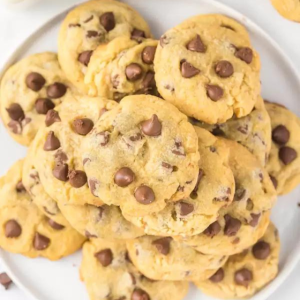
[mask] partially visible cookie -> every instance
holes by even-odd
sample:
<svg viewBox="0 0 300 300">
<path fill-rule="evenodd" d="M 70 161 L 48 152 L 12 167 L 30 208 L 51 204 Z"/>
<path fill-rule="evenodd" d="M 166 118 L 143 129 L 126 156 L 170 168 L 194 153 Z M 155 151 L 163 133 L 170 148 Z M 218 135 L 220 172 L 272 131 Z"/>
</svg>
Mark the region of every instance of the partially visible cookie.
<svg viewBox="0 0 300 300">
<path fill-rule="evenodd" d="M 92 0 L 79 5 L 72 10 L 63 21 L 59 34 L 58 47 L 59 61 L 68 79 L 83 92 L 87 92 L 84 85 L 84 77 L 94 50 L 99 46 L 107 43 L 120 36 L 126 36 L 134 40 L 140 41 L 151 36 L 150 30 L 144 19 L 132 8 L 126 4 L 118 1 L 110 0 Z"/>
<path fill-rule="evenodd" d="M 275 8 L 283 17 L 292 21 L 300 22 L 300 4 L 298 0 L 271 0 L 271 2 Z"/>
<path fill-rule="evenodd" d="M 237 142 L 244 146 L 253 154 L 257 157 L 263 166 L 267 163 L 269 154 L 271 149 L 271 123 L 269 115 L 266 109 L 262 98 L 259 97 L 252 112 L 247 116 L 240 118 L 233 117 L 225 123 L 212 125 L 207 124 L 196 120 L 192 120 L 192 123 L 208 130 L 215 135 L 224 137 Z"/>
<path fill-rule="evenodd" d="M 4 75 L 1 82 L 1 90 L 0 109 L 3 122 L 12 138 L 22 145 L 28 146 L 33 139 L 36 133 L 45 120 L 46 113 L 51 109 L 53 109 L 64 100 L 70 98 L 70 85 L 67 81 L 59 65 L 56 53 L 46 52 L 29 56 L 21 60 L 9 68 Z"/>
<path fill-rule="evenodd" d="M 126 36 L 117 38 L 106 44 L 99 46 L 94 52 L 89 64 L 85 77 L 85 83 L 87 86 L 88 94 L 92 96 L 101 96 L 119 101 L 127 95 L 134 94 L 155 94 L 157 91 L 154 76 L 154 70 L 153 63 L 157 45 L 157 41 L 149 39 L 145 39 L 141 43 Z"/>
<path fill-rule="evenodd" d="M 289 193 L 292 190 L 300 183 L 300 118 L 286 108 L 276 103 L 265 102 L 266 108 L 271 118 L 272 132 L 272 146 L 268 162 L 266 167 L 278 194 L 281 195 Z"/>
<path fill-rule="evenodd" d="M 188 282 L 160 281 L 154 281 L 149 279 L 140 273 L 130 261 L 125 244 L 119 241 L 109 241 L 97 239 L 85 243 L 83 247 L 83 257 L 80 272 L 81 278 L 84 282 L 91 300 L 127 299 L 138 300 L 164 300 L 168 299 L 177 300 L 182 300 L 188 292 Z"/>
<path fill-rule="evenodd" d="M 53 260 L 57 260 L 63 257 L 71 254 L 81 248 L 85 238 L 71 227 L 62 225 L 55 222 L 44 215 L 31 200 L 22 183 L 22 173 L 23 161 L 21 160 L 14 164 L 4 177 L 0 178 L 0 231 L 0 247 L 7 251 L 14 253 L 18 253 L 32 258 L 40 256 Z"/>
<path fill-rule="evenodd" d="M 280 244 L 277 230 L 272 223 L 270 224 L 265 234 L 255 245 L 239 254 L 234 255 L 230 257 L 225 265 L 221 268 L 209 279 L 205 281 L 199 281 L 195 282 L 198 288 L 204 293 L 210 296 L 223 299 L 244 298 L 250 297 L 260 290 L 274 279 L 278 272 L 278 268 Z"/>
<path fill-rule="evenodd" d="M 162 236 L 172 236 L 177 235 L 188 236 L 198 234 L 202 232 L 212 223 L 217 219 L 221 208 L 227 206 L 232 202 L 235 189 L 235 184 L 233 175 L 229 165 L 229 149 L 223 141 L 215 137 L 204 129 L 195 127 L 198 138 L 199 153 L 201 158 L 199 162 L 199 171 L 197 183 L 189 197 L 184 198 L 180 201 L 175 203 L 169 203 L 162 211 L 141 217 L 133 217 L 123 214 L 127 219 L 139 227 L 143 228 L 147 234 Z"/>
<path fill-rule="evenodd" d="M 156 280 L 175 280 L 180 281 L 205 280 L 215 273 L 216 270 L 223 266 L 227 259 L 227 256 L 217 255 L 205 255 L 182 243 L 174 240 L 170 237 L 145 236 L 136 239 L 127 241 L 126 243 L 130 258 L 139 271 L 147 277 Z"/>
<path fill-rule="evenodd" d="M 93 182 L 94 194 L 102 199 L 105 204 L 120 206 L 122 211 L 128 215 L 141 216 L 160 211 L 166 206 L 167 202 L 179 200 L 189 195 L 195 187 L 199 171 L 198 166 L 199 156 L 197 135 L 192 125 L 188 122 L 187 117 L 178 111 L 175 107 L 159 98 L 148 95 L 126 96 L 116 108 L 104 114 L 95 125 L 94 129 L 84 142 L 82 158 L 84 162 L 84 168 L 89 181 Z"/>
<path fill-rule="evenodd" d="M 154 64 L 156 82 L 159 93 L 163 98 L 172 103 L 188 116 L 210 124 L 223 123 L 229 119 L 235 114 L 238 118 L 246 116 L 251 112 L 260 93 L 260 61 L 259 56 L 251 45 L 248 38 L 219 24 L 205 26 L 200 22 L 186 21 L 165 33 L 161 38 L 156 52 Z"/>
</svg>

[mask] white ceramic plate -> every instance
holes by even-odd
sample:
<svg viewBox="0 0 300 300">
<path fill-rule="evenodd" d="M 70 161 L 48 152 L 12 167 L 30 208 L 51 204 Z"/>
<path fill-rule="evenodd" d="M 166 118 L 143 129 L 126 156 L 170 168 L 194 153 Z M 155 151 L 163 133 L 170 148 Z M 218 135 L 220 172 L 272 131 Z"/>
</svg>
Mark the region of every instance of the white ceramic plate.
<svg viewBox="0 0 300 300">
<path fill-rule="evenodd" d="M 156 37 L 160 36 L 163 32 L 189 17 L 197 14 L 214 13 L 221 13 L 233 17 L 245 25 L 249 30 L 253 44 L 260 54 L 262 61 L 262 72 L 261 76 L 263 88 L 263 96 L 267 99 L 284 104 L 300 116 L 300 105 L 298 104 L 300 92 L 300 80 L 294 68 L 289 60 L 274 41 L 256 25 L 244 16 L 218 2 L 210 0 L 123 0 L 136 8 L 148 21 Z M 81 258 L 80 252 L 57 262 L 50 262 L 43 259 L 37 259 L 31 260 L 19 255 L 13 255 L 0 250 L 0 256 L 9 274 L 17 285 L 34 300 L 89 300 L 84 287 L 79 279 L 78 268 Z M 280 198 L 272 214 L 272 219 L 278 227 L 281 236 L 282 246 L 279 275 L 271 284 L 251 299 L 253 300 L 264 300 L 275 291 L 293 269 L 300 257 L 300 230 L 299 221 L 300 209 L 296 207 L 300 197 L 300 187 L 288 195 Z M 67 12 L 62 12 L 61 14 L 50 20 L 31 36 L 25 39 L 7 62 L 8 65 L 31 53 L 46 51 L 56 51 L 56 43 L 59 24 Z M 1 124 L 0 131 L 0 138 L 2 146 L 0 150 L 0 173 L 4 174 L 15 160 L 24 157 L 26 149 L 16 144 L 8 135 Z M 186 300 L 206 300 L 210 299 L 199 292 L 196 288 L 192 287 Z"/>
</svg>

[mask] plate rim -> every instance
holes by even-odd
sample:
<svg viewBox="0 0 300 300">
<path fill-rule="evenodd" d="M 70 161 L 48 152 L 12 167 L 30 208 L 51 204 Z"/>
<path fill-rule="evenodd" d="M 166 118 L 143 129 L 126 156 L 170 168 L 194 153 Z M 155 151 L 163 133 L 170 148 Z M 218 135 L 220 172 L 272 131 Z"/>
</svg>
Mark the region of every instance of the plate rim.
<svg viewBox="0 0 300 300">
<path fill-rule="evenodd" d="M 222 11 L 222 14 L 229 14 L 233 16 L 246 27 L 251 27 L 254 31 L 259 33 L 277 52 L 285 62 L 294 75 L 300 89 L 300 73 L 293 64 L 291 59 L 276 41 L 261 27 L 253 20 L 237 10 L 228 5 L 215 0 L 188 0 L 193 2 L 204 3 L 211 5 Z M 16 57 L 20 56 L 23 48 L 32 43 L 43 32 L 54 23 L 65 15 L 71 10 L 85 1 L 80 0 L 67 8 L 62 10 L 56 14 L 49 17 L 37 27 L 35 28 L 14 47 L 10 55 L 5 58 L 4 63 L 0 65 L 0 81 L 7 68 L 16 61 Z M 294 255 L 288 257 L 284 268 L 272 282 L 250 299 L 252 300 L 264 300 L 271 296 L 284 282 L 295 268 L 300 260 L 300 242 L 299 240 L 293 251 Z M 11 278 L 16 285 L 24 292 L 26 296 L 33 300 L 41 300 L 36 297 L 29 287 L 23 284 L 5 259 L 5 251 L 0 248 L 0 261 L 3 266 L 5 271 Z M 179 2 L 183 0 L 171 0 Z"/>
</svg>

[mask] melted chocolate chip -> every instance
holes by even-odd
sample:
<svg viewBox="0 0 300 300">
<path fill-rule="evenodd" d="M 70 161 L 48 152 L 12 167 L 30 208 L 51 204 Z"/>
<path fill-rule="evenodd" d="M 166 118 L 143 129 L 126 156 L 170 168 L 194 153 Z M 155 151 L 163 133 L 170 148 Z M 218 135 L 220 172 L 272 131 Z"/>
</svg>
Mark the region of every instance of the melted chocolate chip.
<svg viewBox="0 0 300 300">
<path fill-rule="evenodd" d="M 186 216 L 193 212 L 194 210 L 194 205 L 189 203 L 184 202 L 180 202 L 177 204 L 179 207 L 181 217 L 182 216 Z"/>
<path fill-rule="evenodd" d="M 154 114 L 150 119 L 143 122 L 142 123 L 141 125 L 142 131 L 145 135 L 155 137 L 161 135 L 162 127 L 162 125 L 156 114 Z"/>
<path fill-rule="evenodd" d="M 268 258 L 271 252 L 271 248 L 269 243 L 263 241 L 259 241 L 254 245 L 252 249 L 252 253 L 255 258 L 259 260 L 264 260 Z"/>
<path fill-rule="evenodd" d="M 28 74 L 25 81 L 26 82 L 26 86 L 30 89 L 36 92 L 41 90 L 44 85 L 45 85 L 46 81 L 44 77 L 40 74 L 35 72 L 31 72 L 33 73 Z"/>
<path fill-rule="evenodd" d="M 131 33 L 131 39 L 135 40 L 139 42 L 141 42 L 143 38 L 147 37 L 145 36 L 145 32 L 141 30 L 134 28 L 132 32 Z"/>
<path fill-rule="evenodd" d="M 56 122 L 60 122 L 61 120 L 59 116 L 58 112 L 52 109 L 51 109 L 47 112 L 46 116 L 45 121 L 46 126 L 48 127 L 52 125 L 52 124 Z"/>
<path fill-rule="evenodd" d="M 223 61 L 219 61 L 215 66 L 215 71 L 218 76 L 222 78 L 226 78 L 230 77 L 234 73 L 234 69 L 232 64 L 228 61 L 224 60 Z"/>
<path fill-rule="evenodd" d="M 20 121 L 24 119 L 25 117 L 24 111 L 23 110 L 21 106 L 17 103 L 13 103 L 8 107 L 10 108 L 6 108 L 6 110 L 10 118 L 11 119 L 15 121 Z"/>
<path fill-rule="evenodd" d="M 87 182 L 87 177 L 85 172 L 80 170 L 70 170 L 68 173 L 69 183 L 70 183 L 72 187 L 76 188 L 80 188 L 86 184 Z"/>
<path fill-rule="evenodd" d="M 143 74 L 143 70 L 141 66 L 139 64 L 135 63 L 131 63 L 126 67 L 125 72 L 127 79 L 132 82 L 136 81 L 142 78 Z"/>
<path fill-rule="evenodd" d="M 98 238 L 98 236 L 94 234 L 92 234 L 88 231 L 86 229 L 85 234 L 85 236 L 89 239 L 94 238 Z"/>
<path fill-rule="evenodd" d="M 46 139 L 43 149 L 46 151 L 52 151 L 58 149 L 61 145 L 59 140 L 55 135 L 53 131 L 50 131 L 47 136 Z"/>
<path fill-rule="evenodd" d="M 62 225 L 55 222 L 51 219 L 48 219 L 48 224 L 54 229 L 59 231 L 64 229 L 66 227 Z"/>
<path fill-rule="evenodd" d="M 78 61 L 83 64 L 83 65 L 88 66 L 89 63 L 92 55 L 93 53 L 93 51 L 89 50 L 90 51 L 85 51 L 79 54 L 78 57 Z"/>
<path fill-rule="evenodd" d="M 212 238 L 218 234 L 221 230 L 221 227 L 218 221 L 215 221 L 215 222 L 211 224 L 205 229 L 203 233 L 207 236 Z"/>
<path fill-rule="evenodd" d="M 290 133 L 288 129 L 283 125 L 278 125 L 277 127 L 272 130 L 272 140 L 276 143 L 280 145 L 284 145 L 285 144 L 289 141 L 290 137 Z"/>
<path fill-rule="evenodd" d="M 197 33 L 196 37 L 187 44 L 186 48 L 191 51 L 195 52 L 204 53 L 206 51 L 206 47 L 202 41 L 199 35 Z"/>
<path fill-rule="evenodd" d="M 225 273 L 224 275 L 224 271 L 221 267 L 220 269 L 218 269 L 216 273 L 209 278 L 210 281 L 214 283 L 218 283 L 222 281 L 224 279 Z"/>
<path fill-rule="evenodd" d="M 187 78 L 191 78 L 199 74 L 200 72 L 200 70 L 195 67 L 190 63 L 186 61 L 183 61 L 180 66 L 181 72 L 182 77 Z"/>
<path fill-rule="evenodd" d="M 151 64 L 153 63 L 156 51 L 156 46 L 147 46 L 143 49 L 142 54 L 142 61 L 146 64 Z"/>
<path fill-rule="evenodd" d="M 241 225 L 241 221 L 240 221 L 237 219 L 232 217 L 228 214 L 227 213 L 224 217 L 225 221 L 225 225 L 224 232 L 225 235 L 231 237 L 236 235 L 240 229 Z"/>
<path fill-rule="evenodd" d="M 142 204 L 147 205 L 152 203 L 155 199 L 155 195 L 153 191 L 150 187 L 144 185 L 139 187 L 138 187 L 135 191 L 134 195 L 137 201 Z"/>
<path fill-rule="evenodd" d="M 135 174 L 134 173 L 131 169 L 127 167 L 124 167 L 120 169 L 116 172 L 114 179 L 114 181 L 117 185 L 121 187 L 125 187 L 132 183 L 133 182 L 135 178 Z"/>
<path fill-rule="evenodd" d="M 22 229 L 18 222 L 15 220 L 10 220 L 6 222 L 4 227 L 5 235 L 8 238 L 16 238 L 20 236 L 22 232 Z"/>
<path fill-rule="evenodd" d="M 58 163 L 54 168 L 52 172 L 53 176 L 57 179 L 64 182 L 68 181 L 68 165 L 63 163 Z"/>
<path fill-rule="evenodd" d="M 92 129 L 94 125 L 93 121 L 91 119 L 85 118 L 81 118 L 83 119 L 77 119 L 73 121 L 73 125 L 74 131 L 80 135 L 87 135 Z"/>
<path fill-rule="evenodd" d="M 294 161 L 297 157 L 297 153 L 293 148 L 284 146 L 279 151 L 279 157 L 282 162 L 286 165 L 287 165 Z"/>
<path fill-rule="evenodd" d="M 216 85 L 207 85 L 206 88 L 207 92 L 207 96 L 213 101 L 217 101 L 221 99 L 223 97 L 224 93 L 223 89 L 220 87 Z"/>
<path fill-rule="evenodd" d="M 36 250 L 41 251 L 47 249 L 50 243 L 50 239 L 47 237 L 37 232 L 36 231 L 33 242 L 33 246 Z"/>
<path fill-rule="evenodd" d="M 92 30 L 88 30 L 90 31 L 87 31 L 86 37 L 89 38 L 94 38 L 99 36 L 97 35 L 99 35 L 97 31 Z"/>
<path fill-rule="evenodd" d="M 172 240 L 172 238 L 170 237 L 165 237 L 153 241 L 152 243 L 161 254 L 165 255 L 169 254 L 170 250 L 170 244 Z"/>
<path fill-rule="evenodd" d="M 109 266 L 112 263 L 113 259 L 113 254 L 111 250 L 112 249 L 105 249 L 98 252 L 94 255 L 104 268 L 105 267 Z"/>
<path fill-rule="evenodd" d="M 96 192 L 97 190 L 97 186 L 98 188 L 99 184 L 98 180 L 94 179 L 93 180 L 92 178 L 88 180 L 88 184 L 91 192 L 96 198 L 97 196 Z"/>
<path fill-rule="evenodd" d="M 271 175 L 269 175 L 275 189 L 277 189 L 278 183 L 277 179 L 275 177 Z"/>
<path fill-rule="evenodd" d="M 55 105 L 50 99 L 46 98 L 40 98 L 36 100 L 35 104 L 35 108 L 38 114 L 47 114 L 47 112 L 55 107 Z"/>
</svg>

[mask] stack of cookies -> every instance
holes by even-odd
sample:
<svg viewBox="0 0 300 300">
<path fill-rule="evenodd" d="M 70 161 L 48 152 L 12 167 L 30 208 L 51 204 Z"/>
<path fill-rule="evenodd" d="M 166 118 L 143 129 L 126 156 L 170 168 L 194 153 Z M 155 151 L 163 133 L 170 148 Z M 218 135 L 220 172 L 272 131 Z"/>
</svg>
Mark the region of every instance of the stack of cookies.
<svg viewBox="0 0 300 300">
<path fill-rule="evenodd" d="M 278 195 L 289 192 L 300 183 L 299 159 L 297 155 L 300 146 L 300 122 L 298 117 L 281 105 L 264 101 L 261 96 L 259 56 L 252 47 L 248 33 L 242 25 L 230 18 L 220 15 L 200 15 L 187 20 L 163 34 L 159 41 L 153 39 L 148 25 L 138 13 L 126 4 L 112 0 L 94 0 L 78 6 L 68 13 L 60 29 L 58 57 L 55 53 L 35 54 L 21 60 L 7 70 L 1 82 L 1 114 L 3 122 L 11 136 L 19 143 L 28 147 L 27 156 L 14 164 L 1 180 L 0 221 L 1 225 L 0 246 L 5 250 L 31 257 L 42 256 L 53 261 L 68 255 L 83 247 L 83 259 L 80 272 L 91 300 L 113 299 L 150 300 L 183 299 L 188 291 L 188 283 L 193 282 L 204 293 L 221 298 L 249 298 L 277 276 L 280 243 L 277 230 L 270 220 L 270 213 Z"/>
</svg>

